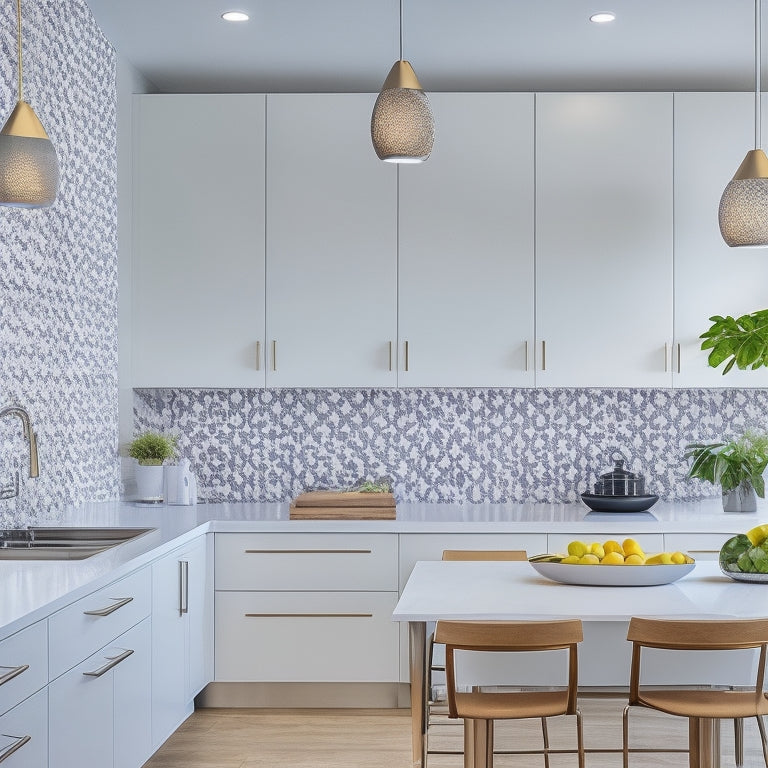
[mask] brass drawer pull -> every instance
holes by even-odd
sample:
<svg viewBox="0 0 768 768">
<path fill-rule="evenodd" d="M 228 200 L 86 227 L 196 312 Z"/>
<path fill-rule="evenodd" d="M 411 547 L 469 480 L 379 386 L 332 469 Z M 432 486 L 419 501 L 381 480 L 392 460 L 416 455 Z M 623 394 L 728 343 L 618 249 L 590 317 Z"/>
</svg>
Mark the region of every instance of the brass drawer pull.
<svg viewBox="0 0 768 768">
<path fill-rule="evenodd" d="M 276 340 L 272 340 L 272 371 L 275 372 L 277 371 L 277 363 L 276 354 L 277 344 Z"/>
<path fill-rule="evenodd" d="M 525 360 L 524 371 L 527 372 L 529 371 L 529 345 L 528 340 L 525 340 L 524 345 L 524 356 Z"/>
<path fill-rule="evenodd" d="M 667 373 L 668 371 L 668 361 L 669 347 L 668 343 L 665 342 L 664 347 L 664 372 Z"/>
<path fill-rule="evenodd" d="M 20 737 L 13 736 L 6 734 L 1 734 L 8 738 L 14 738 L 18 740 L 5 749 L 0 755 L 0 763 L 7 759 L 31 740 L 31 736 L 27 735 Z"/>
<path fill-rule="evenodd" d="M 256 370 L 259 371 L 261 370 L 261 344 L 260 340 L 256 340 Z"/>
<path fill-rule="evenodd" d="M 9 671 L 1 676 L 0 677 L 0 686 L 8 682 L 24 672 L 28 669 L 30 665 L 26 664 L 15 667 L 6 667 L 0 666 L 0 669 L 8 669 Z"/>
<path fill-rule="evenodd" d="M 250 618 L 372 618 L 374 614 L 366 613 L 247 613 L 243 616 Z"/>
<path fill-rule="evenodd" d="M 294 549 L 249 549 L 244 551 L 247 554 L 371 554 L 373 550 L 367 549 L 308 549 L 304 550 Z"/>
<path fill-rule="evenodd" d="M 101 617 L 109 615 L 130 602 L 135 598 L 132 597 L 128 597 L 124 598 L 110 598 L 117 601 L 112 605 L 105 608 L 83 611 L 84 615 L 101 616 Z"/>
<path fill-rule="evenodd" d="M 119 664 L 135 652 L 131 649 L 126 649 L 116 656 L 105 656 L 104 658 L 108 659 L 108 663 L 94 671 L 86 671 L 81 674 L 92 677 L 99 677 Z"/>
<path fill-rule="evenodd" d="M 677 345 L 677 374 L 681 373 L 681 345 L 679 342 Z"/>
<path fill-rule="evenodd" d="M 392 371 L 393 361 L 393 345 L 392 341 L 389 341 L 388 346 L 388 359 L 389 371 Z"/>
<path fill-rule="evenodd" d="M 542 339 L 542 371 L 546 371 L 546 341 Z"/>
<path fill-rule="evenodd" d="M 405 348 L 404 346 L 405 352 L 405 371 L 408 372 L 409 370 L 409 342 L 405 340 Z"/>
</svg>

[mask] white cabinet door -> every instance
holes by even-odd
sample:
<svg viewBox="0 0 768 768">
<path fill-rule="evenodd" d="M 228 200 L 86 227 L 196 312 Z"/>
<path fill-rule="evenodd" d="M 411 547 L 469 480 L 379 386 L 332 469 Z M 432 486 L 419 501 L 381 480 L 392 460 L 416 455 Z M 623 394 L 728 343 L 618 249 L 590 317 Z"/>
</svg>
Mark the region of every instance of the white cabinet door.
<svg viewBox="0 0 768 768">
<path fill-rule="evenodd" d="M 0 718 L 0 762 L 4 768 L 48 768 L 48 694 L 46 688 L 16 706 Z"/>
<path fill-rule="evenodd" d="M 672 95 L 660 93 L 605 93 L 551 94 L 537 94 L 536 168 L 537 178 L 536 207 L 536 384 L 546 386 L 589 386 L 638 387 L 671 385 L 670 347 L 672 339 Z"/>
<path fill-rule="evenodd" d="M 267 190 L 267 328 L 268 358 L 267 385 L 271 387 L 386 387 L 395 385 L 396 301 L 397 247 L 396 238 L 397 168 L 377 160 L 370 141 L 370 116 L 376 96 L 368 94 L 268 95 Z"/>
<path fill-rule="evenodd" d="M 132 314 L 133 387 L 258 387 L 264 385 L 264 179 L 265 103 L 264 95 L 144 95 L 135 97 L 134 157 L 134 241 Z"/>
<path fill-rule="evenodd" d="M 152 637 L 152 744 L 157 749 L 193 710 L 193 696 L 210 680 L 212 665 L 212 595 L 205 556 L 207 539 L 203 536 L 198 541 L 174 551 L 152 565 L 153 590 Z"/>
<path fill-rule="evenodd" d="M 701 351 L 700 334 L 709 328 L 712 315 L 731 315 L 735 317 L 768 307 L 768 258 L 764 249 L 729 248 L 720 235 L 718 219 L 719 199 L 748 150 L 754 148 L 754 96 L 746 93 L 675 93 L 675 136 L 674 159 L 675 185 L 675 312 L 674 385 L 681 387 L 768 387 L 768 368 L 743 371 L 733 368 L 726 376 L 721 375 L 724 366 L 714 369 L 707 365 L 708 352 Z"/>
<path fill-rule="evenodd" d="M 398 384 L 402 386 L 445 386 L 468 387 L 533 385 L 534 297 L 534 94 L 490 93 L 429 94 L 439 132 L 431 158 L 423 165 L 400 167 L 399 194 L 399 321 Z"/>
</svg>

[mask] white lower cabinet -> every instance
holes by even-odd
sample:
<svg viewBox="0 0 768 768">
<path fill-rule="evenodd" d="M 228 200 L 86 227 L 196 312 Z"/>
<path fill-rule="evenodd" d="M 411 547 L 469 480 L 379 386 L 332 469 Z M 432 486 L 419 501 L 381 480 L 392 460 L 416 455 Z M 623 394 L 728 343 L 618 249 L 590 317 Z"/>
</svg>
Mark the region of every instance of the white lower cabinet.
<svg viewBox="0 0 768 768">
<path fill-rule="evenodd" d="M 0 717 L 0 762 L 4 768 L 46 768 L 48 764 L 48 689 L 42 689 Z"/>
<path fill-rule="evenodd" d="M 152 639 L 152 744 L 156 748 L 193 712 L 193 698 L 212 677 L 212 636 L 213 628 L 211 580 L 209 574 L 213 559 L 207 555 L 208 538 L 204 536 L 160 559 L 152 565 L 153 634 Z"/>
<path fill-rule="evenodd" d="M 391 620 L 397 600 L 398 535 L 394 534 L 216 534 L 215 681 L 220 682 L 398 682 L 398 625 Z"/>
<path fill-rule="evenodd" d="M 50 715 L 49 730 L 49 768 L 81 768 L 85 765 L 101 768 L 136 768 L 144 763 L 152 753 L 150 719 L 151 693 L 150 618 L 145 619 L 48 685 Z"/>
</svg>

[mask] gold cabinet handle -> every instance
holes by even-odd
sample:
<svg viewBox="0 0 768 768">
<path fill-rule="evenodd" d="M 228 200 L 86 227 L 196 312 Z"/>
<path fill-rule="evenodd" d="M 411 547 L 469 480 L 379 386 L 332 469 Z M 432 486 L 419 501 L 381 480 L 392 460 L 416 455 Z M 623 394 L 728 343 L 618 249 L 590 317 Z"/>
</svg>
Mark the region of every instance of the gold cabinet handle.
<svg viewBox="0 0 768 768">
<path fill-rule="evenodd" d="M 277 343 L 276 340 L 272 340 L 272 372 L 276 372 L 277 368 L 276 351 L 276 347 Z"/>
<path fill-rule="evenodd" d="M 0 677 L 0 686 L 8 682 L 24 672 L 29 669 L 29 664 L 24 664 L 13 668 L 9 667 L 4 667 L 0 666 L 0 669 L 8 669 L 9 671 L 4 674 Z"/>
<path fill-rule="evenodd" d="M 668 364 L 669 346 L 667 342 L 665 342 L 664 347 L 664 372 L 667 373 L 668 371 Z"/>
<path fill-rule="evenodd" d="M 524 371 L 527 372 L 529 371 L 529 345 L 528 340 L 524 340 Z"/>
<path fill-rule="evenodd" d="M 681 373 L 681 345 L 679 342 L 677 345 L 677 374 Z"/>
<path fill-rule="evenodd" d="M 366 613 L 247 613 L 243 615 L 248 618 L 372 618 L 374 614 Z"/>
<path fill-rule="evenodd" d="M 542 371 L 546 371 L 546 341 L 542 339 Z"/>
<path fill-rule="evenodd" d="M 133 597 L 128 597 L 124 598 L 111 598 L 117 601 L 113 604 L 104 608 L 84 611 L 84 615 L 89 615 L 102 617 L 107 616 L 116 611 L 133 600 Z"/>
<path fill-rule="evenodd" d="M 405 350 L 405 363 L 404 368 L 407 373 L 409 370 L 409 343 L 406 339 L 404 348 Z"/>
<path fill-rule="evenodd" d="M 388 344 L 388 356 L 389 364 L 388 362 L 389 371 L 393 371 L 393 342 L 390 340 Z"/>
<path fill-rule="evenodd" d="M 256 370 L 259 371 L 261 370 L 261 345 L 260 340 L 256 340 Z"/>
<path fill-rule="evenodd" d="M 31 736 L 27 735 L 19 737 L 2 734 L 8 738 L 14 738 L 18 740 L 12 744 L 3 751 L 0 755 L 0 764 L 7 759 L 31 740 Z"/>
<path fill-rule="evenodd" d="M 106 664 L 96 670 L 83 672 L 83 676 L 95 677 L 99 677 L 119 664 L 135 652 L 131 649 L 125 649 L 116 656 L 105 656 L 104 658 L 108 660 Z"/>
</svg>

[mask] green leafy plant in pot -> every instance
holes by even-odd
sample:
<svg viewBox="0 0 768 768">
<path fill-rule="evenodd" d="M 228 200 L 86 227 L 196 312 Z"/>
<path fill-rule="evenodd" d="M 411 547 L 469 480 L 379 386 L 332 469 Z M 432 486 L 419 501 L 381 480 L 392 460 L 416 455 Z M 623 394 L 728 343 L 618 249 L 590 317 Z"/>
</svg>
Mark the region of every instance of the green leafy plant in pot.
<svg viewBox="0 0 768 768">
<path fill-rule="evenodd" d="M 163 500 L 163 462 L 176 457 L 178 440 L 176 436 L 162 434 L 157 432 L 148 431 L 136 437 L 128 446 L 128 455 L 136 460 L 135 475 L 139 500 L 158 502 Z"/>
<path fill-rule="evenodd" d="M 724 512 L 756 512 L 756 495 L 765 498 L 765 486 L 763 474 L 768 464 L 768 434 L 748 430 L 741 437 L 727 442 L 699 443 L 688 444 L 685 449 L 685 458 L 691 461 L 687 477 L 701 479 L 721 486 Z"/>
</svg>

